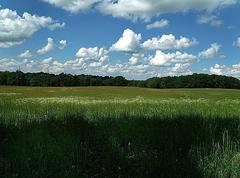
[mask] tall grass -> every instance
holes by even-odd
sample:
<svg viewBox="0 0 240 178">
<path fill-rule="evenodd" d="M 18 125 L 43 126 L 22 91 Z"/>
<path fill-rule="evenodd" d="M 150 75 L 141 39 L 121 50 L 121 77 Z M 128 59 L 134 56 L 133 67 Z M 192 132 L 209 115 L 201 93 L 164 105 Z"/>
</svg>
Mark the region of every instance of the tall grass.
<svg viewBox="0 0 240 178">
<path fill-rule="evenodd" d="M 0 177 L 20 177 L 24 178 L 41 177 L 57 178 L 98 177 L 197 177 L 240 177 L 240 102 L 236 100 L 227 100 L 213 101 L 205 99 L 168 99 L 164 100 L 135 98 L 129 99 L 102 100 L 98 99 L 70 97 L 66 98 L 55 97 L 51 98 L 35 98 L 8 100 L 0 100 Z"/>
</svg>

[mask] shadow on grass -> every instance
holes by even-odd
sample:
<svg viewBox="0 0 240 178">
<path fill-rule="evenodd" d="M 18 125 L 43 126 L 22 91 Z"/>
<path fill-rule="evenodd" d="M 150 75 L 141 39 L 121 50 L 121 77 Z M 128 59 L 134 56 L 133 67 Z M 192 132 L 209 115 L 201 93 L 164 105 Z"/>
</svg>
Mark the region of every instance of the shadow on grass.
<svg viewBox="0 0 240 178">
<path fill-rule="evenodd" d="M 203 177 L 191 155 L 191 149 L 203 144 L 210 147 L 212 142 L 221 141 L 223 130 L 229 130 L 231 134 L 236 136 L 238 123 L 237 119 L 211 119 L 207 120 L 197 116 L 184 116 L 176 118 L 127 118 L 126 116 L 120 119 L 101 119 L 94 121 L 88 121 L 78 117 L 73 116 L 69 116 L 62 120 L 51 119 L 38 123 L 26 124 L 20 127 L 10 126 L 7 128 L 0 124 L 0 177 L 43 178 L 67 178 L 90 177 L 135 177 L 139 178 L 144 177 Z"/>
</svg>

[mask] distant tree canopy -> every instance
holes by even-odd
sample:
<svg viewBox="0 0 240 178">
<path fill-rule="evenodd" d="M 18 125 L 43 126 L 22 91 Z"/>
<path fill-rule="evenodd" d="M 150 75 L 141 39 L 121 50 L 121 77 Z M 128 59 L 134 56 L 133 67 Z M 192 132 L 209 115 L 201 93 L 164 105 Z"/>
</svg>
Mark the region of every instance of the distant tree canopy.
<svg viewBox="0 0 240 178">
<path fill-rule="evenodd" d="M 128 80 L 121 76 L 114 77 L 108 76 L 102 77 L 104 76 L 82 75 L 75 75 L 60 73 L 62 74 L 57 75 L 40 72 L 41 73 L 24 73 L 20 71 L 12 72 L 4 71 L 6 72 L 0 72 L 0 85 L 26 86 L 54 87 L 73 86 L 132 86 L 136 87 L 159 88 L 219 88 L 240 89 L 240 80 L 236 79 L 236 78 L 224 76 L 203 74 L 196 74 L 184 76 L 164 77 L 160 78 L 156 77 L 145 80 Z"/>
</svg>

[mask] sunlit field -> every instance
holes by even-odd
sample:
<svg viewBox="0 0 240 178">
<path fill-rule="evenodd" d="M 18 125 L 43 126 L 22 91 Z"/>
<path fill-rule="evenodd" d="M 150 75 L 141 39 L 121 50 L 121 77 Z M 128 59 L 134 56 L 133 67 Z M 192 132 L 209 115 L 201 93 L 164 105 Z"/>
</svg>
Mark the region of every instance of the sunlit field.
<svg viewBox="0 0 240 178">
<path fill-rule="evenodd" d="M 54 88 L 8 87 L 0 87 L 0 177 L 9 178 L 14 177 L 31 178 L 35 177 L 64 178 L 95 177 L 144 177 L 220 177 L 224 178 L 229 177 L 236 178 L 240 177 L 240 90 L 210 89 L 156 89 L 112 87 Z"/>
</svg>

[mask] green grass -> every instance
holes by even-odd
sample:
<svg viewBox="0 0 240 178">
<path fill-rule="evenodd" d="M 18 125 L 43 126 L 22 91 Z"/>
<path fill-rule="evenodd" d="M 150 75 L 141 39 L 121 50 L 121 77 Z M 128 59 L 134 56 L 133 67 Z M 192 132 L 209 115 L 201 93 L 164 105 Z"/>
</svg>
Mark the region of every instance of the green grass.
<svg viewBox="0 0 240 178">
<path fill-rule="evenodd" d="M 150 99 L 175 98 L 186 97 L 198 99 L 199 98 L 204 98 L 214 100 L 218 100 L 227 98 L 230 99 L 236 99 L 240 98 L 240 90 L 224 89 L 160 89 L 162 90 L 156 89 L 139 88 L 125 87 L 80 87 L 82 88 L 77 87 L 73 87 L 65 88 L 67 87 L 60 88 L 48 87 L 50 88 L 38 87 L 0 87 L 0 96 L 6 98 L 6 94 L 5 96 L 4 93 L 8 93 L 13 94 L 10 96 L 15 98 L 32 97 L 61 97 L 65 96 L 92 97 L 102 99 L 108 98 L 107 99 L 116 97 L 125 98 L 134 98 L 138 96 Z"/>
<path fill-rule="evenodd" d="M 0 177 L 19 177 L 26 178 L 39 177 L 60 178 L 97 177 L 199 177 L 229 177 L 236 178 L 240 177 L 240 90 L 204 89 L 181 89 L 161 90 L 138 88 L 101 87 L 89 88 L 40 88 L 18 87 L 0 87 Z"/>
</svg>

